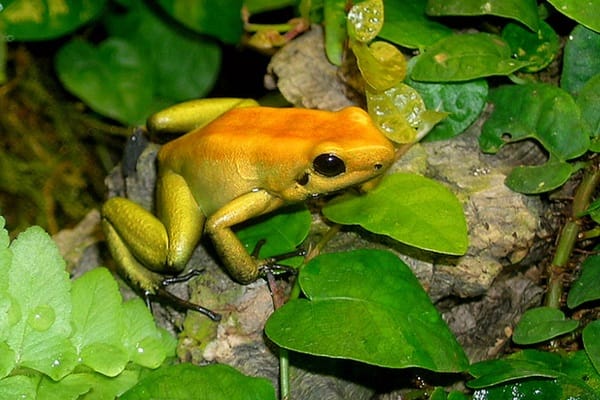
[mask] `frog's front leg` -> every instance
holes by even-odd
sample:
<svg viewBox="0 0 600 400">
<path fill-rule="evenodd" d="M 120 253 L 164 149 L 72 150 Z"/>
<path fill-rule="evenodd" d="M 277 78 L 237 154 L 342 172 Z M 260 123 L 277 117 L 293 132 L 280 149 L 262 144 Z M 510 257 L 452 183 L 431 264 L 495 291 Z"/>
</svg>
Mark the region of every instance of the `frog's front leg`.
<svg viewBox="0 0 600 400">
<path fill-rule="evenodd" d="M 285 202 L 280 198 L 276 197 L 264 190 L 256 190 L 241 196 L 228 203 L 208 218 L 205 225 L 205 230 L 210 236 L 221 259 L 233 278 L 243 284 L 252 282 L 258 278 L 261 261 L 251 256 L 232 230 L 233 226 L 253 218 L 270 212 L 282 206 Z"/>
</svg>

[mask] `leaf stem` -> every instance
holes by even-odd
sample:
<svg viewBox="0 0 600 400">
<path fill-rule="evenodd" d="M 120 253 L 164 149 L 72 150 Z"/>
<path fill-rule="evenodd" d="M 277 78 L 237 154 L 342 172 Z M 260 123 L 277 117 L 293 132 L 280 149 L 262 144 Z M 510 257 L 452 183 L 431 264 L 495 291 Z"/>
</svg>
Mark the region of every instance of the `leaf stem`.
<svg viewBox="0 0 600 400">
<path fill-rule="evenodd" d="M 290 396 L 289 373 L 289 353 L 287 349 L 280 347 L 279 350 L 279 356 L 280 378 L 280 395 L 282 400 L 289 400 Z"/>
<path fill-rule="evenodd" d="M 586 168 L 581 182 L 576 190 L 572 205 L 571 216 L 561 231 L 554 257 L 551 264 L 548 267 L 548 289 L 545 301 L 546 306 L 559 309 L 563 291 L 563 282 L 562 277 L 572 253 L 575 243 L 578 238 L 581 221 L 579 216 L 585 212 L 590 202 L 591 197 L 600 182 L 600 170 L 597 165 L 592 165 Z"/>
</svg>

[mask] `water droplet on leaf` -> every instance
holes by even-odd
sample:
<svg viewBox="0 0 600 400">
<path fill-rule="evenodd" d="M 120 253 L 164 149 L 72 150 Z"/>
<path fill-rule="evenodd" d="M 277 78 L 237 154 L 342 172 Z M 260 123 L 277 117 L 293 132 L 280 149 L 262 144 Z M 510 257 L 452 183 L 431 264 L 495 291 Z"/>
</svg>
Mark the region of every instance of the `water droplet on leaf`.
<svg viewBox="0 0 600 400">
<path fill-rule="evenodd" d="M 55 321 L 56 317 L 55 312 L 53 308 L 47 305 L 40 305 L 31 311 L 28 319 L 28 323 L 34 330 L 41 331 L 45 331 L 49 329 Z"/>
</svg>

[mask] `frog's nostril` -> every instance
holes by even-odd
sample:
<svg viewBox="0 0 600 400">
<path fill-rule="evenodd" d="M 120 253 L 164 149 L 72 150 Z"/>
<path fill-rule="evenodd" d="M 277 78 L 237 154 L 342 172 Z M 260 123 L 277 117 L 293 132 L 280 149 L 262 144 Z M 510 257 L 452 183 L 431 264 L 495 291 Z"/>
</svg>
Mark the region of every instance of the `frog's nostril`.
<svg viewBox="0 0 600 400">
<path fill-rule="evenodd" d="M 383 168 L 383 164 L 379 163 L 378 163 L 374 165 L 375 170 L 381 170 L 379 169 Z"/>
</svg>

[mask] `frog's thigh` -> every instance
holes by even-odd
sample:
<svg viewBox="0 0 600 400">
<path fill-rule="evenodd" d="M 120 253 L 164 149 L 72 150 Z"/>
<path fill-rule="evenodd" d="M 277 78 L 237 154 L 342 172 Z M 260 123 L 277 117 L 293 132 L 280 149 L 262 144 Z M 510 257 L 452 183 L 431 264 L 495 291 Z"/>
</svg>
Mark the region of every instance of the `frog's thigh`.
<svg viewBox="0 0 600 400">
<path fill-rule="evenodd" d="M 129 280 L 135 286 L 140 288 L 149 293 L 156 294 L 156 289 L 163 278 L 158 274 L 149 270 L 136 259 L 131 252 L 128 246 L 123 240 L 111 223 L 107 219 L 103 219 L 103 226 L 108 245 L 122 276 Z"/>
<path fill-rule="evenodd" d="M 157 200 L 156 205 L 158 217 L 166 229 L 168 240 L 168 248 L 166 266 L 174 272 L 183 270 L 202 234 L 204 217 L 184 178 L 173 172 L 169 171 L 161 175 L 157 183 Z"/>
<path fill-rule="evenodd" d="M 242 283 L 248 283 L 254 281 L 258 275 L 258 262 L 250 256 L 248 252 L 231 229 L 234 225 L 277 209 L 283 204 L 282 200 L 261 189 L 241 196 L 228 203 L 207 219 L 206 226 L 206 231 L 210 235 L 221 258 L 233 278 Z"/>
<path fill-rule="evenodd" d="M 109 199 L 103 206 L 102 211 L 104 229 L 107 239 L 120 266 L 128 271 L 130 265 L 122 265 L 121 259 L 128 263 L 132 255 L 142 264 L 148 268 L 158 272 L 164 268 L 167 252 L 167 234 L 163 225 L 156 217 L 139 205 L 125 198 L 117 197 Z M 123 254 L 126 252 L 131 254 Z"/>
</svg>

